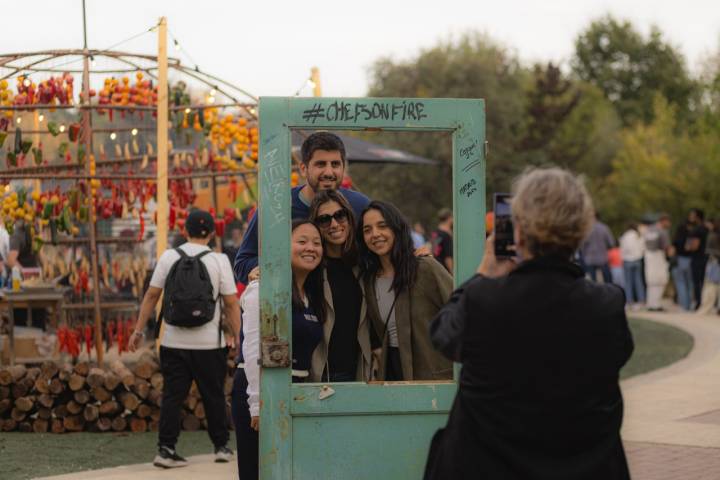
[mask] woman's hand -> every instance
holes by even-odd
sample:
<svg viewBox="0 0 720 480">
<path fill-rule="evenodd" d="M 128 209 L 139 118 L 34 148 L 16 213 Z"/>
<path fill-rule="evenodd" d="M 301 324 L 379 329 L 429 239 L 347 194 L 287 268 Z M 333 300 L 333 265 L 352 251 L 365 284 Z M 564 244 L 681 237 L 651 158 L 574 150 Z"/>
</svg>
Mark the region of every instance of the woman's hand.
<svg viewBox="0 0 720 480">
<path fill-rule="evenodd" d="M 132 332 L 132 333 L 128 341 L 128 348 L 130 352 L 135 352 L 140 346 L 141 341 L 144 337 L 144 333 L 136 330 Z"/>
<path fill-rule="evenodd" d="M 260 278 L 260 271 L 259 266 L 255 266 L 248 275 L 248 281 L 252 281 L 261 279 Z"/>
<path fill-rule="evenodd" d="M 506 259 L 499 259 L 495 257 L 494 250 L 494 233 L 487 238 L 483 258 L 477 270 L 477 273 L 490 278 L 497 278 L 507 275 L 517 267 L 517 257 L 514 257 Z"/>
<path fill-rule="evenodd" d="M 258 416 L 252 416 L 251 419 L 250 424 L 251 428 L 255 430 L 255 431 L 259 431 L 259 427 L 260 417 Z"/>
</svg>

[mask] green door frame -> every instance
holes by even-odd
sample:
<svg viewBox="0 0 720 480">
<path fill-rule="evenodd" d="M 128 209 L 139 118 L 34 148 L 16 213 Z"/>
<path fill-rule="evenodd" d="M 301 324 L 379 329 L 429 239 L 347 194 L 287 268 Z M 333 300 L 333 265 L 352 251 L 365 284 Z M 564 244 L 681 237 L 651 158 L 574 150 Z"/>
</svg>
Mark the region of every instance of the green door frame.
<svg viewBox="0 0 720 480">
<path fill-rule="evenodd" d="M 290 244 L 291 205 L 290 190 L 291 156 L 291 129 L 345 130 L 440 131 L 452 134 L 453 152 L 452 163 L 455 267 L 454 278 L 456 286 L 472 276 L 483 255 L 485 232 L 485 106 L 482 99 L 334 98 L 262 97 L 259 102 L 260 134 L 259 157 L 260 197 L 259 211 L 260 239 L 260 266 L 263 276 L 260 287 L 261 347 L 261 399 L 260 475 L 261 479 L 333 478 L 333 471 L 345 471 L 343 478 L 356 478 L 352 472 L 363 468 L 382 475 L 374 478 L 420 478 L 432 432 L 444 423 L 455 395 L 456 382 L 396 384 L 345 383 L 328 385 L 291 383 L 291 289 Z M 304 457 L 319 434 L 343 434 L 337 429 L 348 428 L 357 434 L 358 425 L 312 430 L 330 417 L 382 418 L 381 425 L 392 425 L 393 420 L 404 416 L 405 424 L 396 428 L 410 428 L 422 424 L 424 429 L 410 432 L 407 444 L 393 446 L 392 466 L 383 464 L 388 459 L 368 458 L 362 450 L 349 452 L 349 457 L 318 460 L 323 465 L 305 465 L 293 458 L 293 439 Z M 313 419 L 313 426 L 302 422 L 303 430 L 294 432 L 294 421 Z M 430 423 L 424 422 L 424 415 L 433 417 Z M 296 439 L 300 433 L 313 438 Z M 408 416 L 419 416 L 408 424 Z M 393 431 L 373 433 L 380 436 Z"/>
</svg>

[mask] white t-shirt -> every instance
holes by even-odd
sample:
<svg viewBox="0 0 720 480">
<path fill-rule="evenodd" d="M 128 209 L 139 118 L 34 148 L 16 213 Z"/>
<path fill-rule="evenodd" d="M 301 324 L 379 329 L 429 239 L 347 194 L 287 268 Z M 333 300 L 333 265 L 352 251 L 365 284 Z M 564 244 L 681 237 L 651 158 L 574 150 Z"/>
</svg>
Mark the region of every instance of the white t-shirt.
<svg viewBox="0 0 720 480">
<path fill-rule="evenodd" d="M 223 333 L 219 345 L 218 340 L 218 333 L 220 317 L 220 301 L 218 300 L 213 320 L 199 327 L 180 327 L 169 325 L 166 321 L 161 342 L 162 346 L 181 349 L 200 350 L 206 350 L 220 348 L 226 345 Z M 205 264 L 212 283 L 214 296 L 223 295 L 234 295 L 237 291 L 233 273 L 228 257 L 223 254 L 213 252 L 202 257 L 201 261 Z M 158 288 L 164 288 L 167 276 L 172 266 L 181 256 L 175 251 L 171 249 L 165 251 L 158 261 L 150 282 L 150 286 Z M 206 246 L 188 242 L 179 247 L 189 256 L 193 256 L 210 249 Z"/>
</svg>

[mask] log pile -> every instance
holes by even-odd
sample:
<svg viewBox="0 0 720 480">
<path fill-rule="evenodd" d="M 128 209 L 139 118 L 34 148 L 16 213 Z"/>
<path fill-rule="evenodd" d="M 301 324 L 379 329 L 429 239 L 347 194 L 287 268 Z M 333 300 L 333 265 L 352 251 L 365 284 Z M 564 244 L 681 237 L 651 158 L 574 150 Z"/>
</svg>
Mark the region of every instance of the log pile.
<svg viewBox="0 0 720 480">
<path fill-rule="evenodd" d="M 26 367 L 22 365 L 0 368 L 0 432 L 19 431 L 23 432 L 56 433 L 88 431 L 103 432 L 115 432 L 130 431 L 134 432 L 157 431 L 159 425 L 163 383 L 156 356 L 147 352 L 130 368 L 119 361 L 111 362 L 108 368 L 99 368 L 86 362 L 60 366 L 48 360 L 38 367 Z M 194 382 L 181 410 L 182 428 L 186 430 L 207 429 L 205 410 L 197 387 Z M 232 372 L 229 367 L 225 387 L 226 403 L 229 417 L 230 396 L 232 389 Z"/>
</svg>

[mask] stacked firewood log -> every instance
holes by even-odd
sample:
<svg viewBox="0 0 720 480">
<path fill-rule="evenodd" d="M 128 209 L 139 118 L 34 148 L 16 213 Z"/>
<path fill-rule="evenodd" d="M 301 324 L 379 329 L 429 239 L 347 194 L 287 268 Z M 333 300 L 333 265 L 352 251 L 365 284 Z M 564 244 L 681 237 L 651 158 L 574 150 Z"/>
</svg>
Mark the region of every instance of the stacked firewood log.
<svg viewBox="0 0 720 480">
<path fill-rule="evenodd" d="M 129 431 L 135 432 L 158 431 L 163 383 L 156 356 L 145 352 L 136 364 L 127 366 L 119 360 L 111 362 L 107 368 L 99 368 L 86 362 L 61 366 L 48 360 L 37 367 L 26 367 L 22 365 L 0 368 L 0 431 L 45 432 L 57 433 L 87 431 L 105 432 L 110 431 L 116 432 Z M 205 410 L 197 387 L 194 383 L 181 411 L 182 428 L 191 431 L 207 428 Z M 228 420 L 232 380 L 229 368 L 225 389 Z"/>
</svg>

